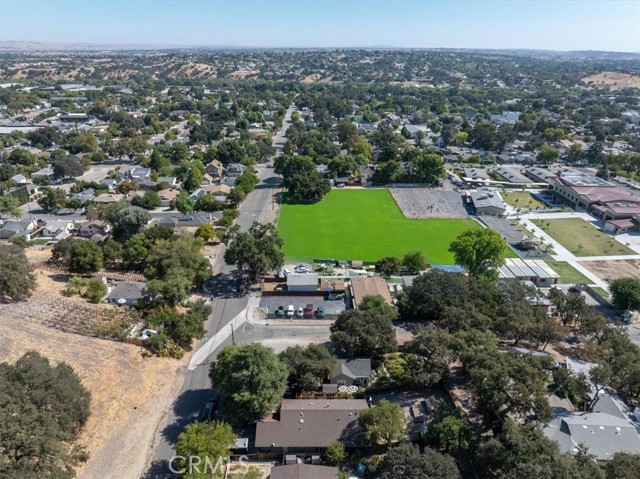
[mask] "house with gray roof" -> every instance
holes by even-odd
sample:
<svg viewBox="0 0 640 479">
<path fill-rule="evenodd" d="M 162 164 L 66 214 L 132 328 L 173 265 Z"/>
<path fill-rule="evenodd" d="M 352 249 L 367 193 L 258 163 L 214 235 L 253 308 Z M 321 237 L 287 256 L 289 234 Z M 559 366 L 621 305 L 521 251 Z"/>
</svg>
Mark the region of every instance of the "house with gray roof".
<svg viewBox="0 0 640 479">
<path fill-rule="evenodd" d="M 6 222 L 4 226 L 0 230 L 0 239 L 8 239 L 21 236 L 25 238 L 30 241 L 31 239 L 31 235 L 37 227 L 36 222 L 31 220 L 25 219 L 27 220 L 11 220 Z"/>
<path fill-rule="evenodd" d="M 473 192 L 470 195 L 471 200 L 478 215 L 503 215 L 506 211 L 506 206 L 499 192 L 486 188 L 481 188 Z"/>
<path fill-rule="evenodd" d="M 356 358 L 354 359 L 339 359 L 336 364 L 336 366 L 330 378 L 330 383 L 340 386 L 349 386 L 354 385 L 367 387 L 369 384 L 372 370 L 371 369 L 371 360 L 368 358 Z"/>
<path fill-rule="evenodd" d="M 593 455 L 599 461 L 611 459 L 617 452 L 628 452 L 634 454 L 640 454 L 640 435 L 638 431 L 639 424 L 620 400 L 613 396 L 603 395 L 596 404 L 593 412 L 569 412 L 561 408 L 555 409 L 553 418 L 543 431 L 546 436 L 559 444 L 561 451 L 576 454 L 582 447 L 588 453 Z"/>
<path fill-rule="evenodd" d="M 147 288 L 147 282 L 127 281 L 119 281 L 115 287 L 110 292 L 107 297 L 107 303 L 123 306 L 133 306 L 143 299 L 145 293 Z"/>
<path fill-rule="evenodd" d="M 339 475 L 339 469 L 335 467 L 304 464 L 291 464 L 289 465 L 278 466 L 271 469 L 270 479 L 338 479 Z"/>
</svg>

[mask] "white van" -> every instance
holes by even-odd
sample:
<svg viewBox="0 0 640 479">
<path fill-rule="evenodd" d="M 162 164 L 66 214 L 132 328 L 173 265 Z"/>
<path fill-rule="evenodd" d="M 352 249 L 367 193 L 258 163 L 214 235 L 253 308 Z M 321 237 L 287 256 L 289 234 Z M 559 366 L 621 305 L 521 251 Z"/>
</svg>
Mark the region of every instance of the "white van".
<svg viewBox="0 0 640 479">
<path fill-rule="evenodd" d="M 294 316 L 295 309 L 293 305 L 289 305 L 286 311 L 286 317 L 291 318 Z"/>
</svg>

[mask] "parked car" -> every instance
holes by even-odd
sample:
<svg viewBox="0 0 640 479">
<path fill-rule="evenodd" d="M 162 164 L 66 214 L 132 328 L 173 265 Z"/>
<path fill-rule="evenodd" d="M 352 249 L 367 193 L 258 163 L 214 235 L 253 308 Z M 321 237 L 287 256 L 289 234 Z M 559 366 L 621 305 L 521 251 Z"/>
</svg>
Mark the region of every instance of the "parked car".
<svg viewBox="0 0 640 479">
<path fill-rule="evenodd" d="M 275 317 L 279 317 L 280 318 L 284 317 L 286 313 L 285 312 L 284 306 L 279 306 L 275 312 L 274 313 Z"/>
<path fill-rule="evenodd" d="M 325 316 L 324 310 L 322 307 L 318 307 L 315 313 L 315 316 L 320 319 L 324 318 Z"/>
<path fill-rule="evenodd" d="M 332 301 L 335 300 L 343 300 L 344 298 L 344 294 L 340 293 L 339 294 L 333 293 L 332 293 L 328 295 L 328 300 Z"/>
<path fill-rule="evenodd" d="M 307 304 L 305 309 L 304 312 L 304 317 L 307 318 L 312 318 L 314 315 L 314 308 L 313 304 Z"/>
<path fill-rule="evenodd" d="M 297 318 L 301 318 L 304 317 L 304 310 L 302 306 L 299 306 L 296 311 L 295 314 L 295 315 Z"/>
<path fill-rule="evenodd" d="M 287 308 L 286 313 L 286 317 L 291 318 L 294 316 L 295 309 L 293 305 L 289 305 Z"/>
</svg>

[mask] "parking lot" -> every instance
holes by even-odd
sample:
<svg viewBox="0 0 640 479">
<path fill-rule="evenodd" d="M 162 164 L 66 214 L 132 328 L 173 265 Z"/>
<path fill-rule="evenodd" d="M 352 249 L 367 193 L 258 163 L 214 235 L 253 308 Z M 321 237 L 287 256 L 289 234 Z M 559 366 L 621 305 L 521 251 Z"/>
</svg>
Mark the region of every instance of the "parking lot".
<svg viewBox="0 0 640 479">
<path fill-rule="evenodd" d="M 274 313 L 280 305 L 286 309 L 289 305 L 293 305 L 295 309 L 302 308 L 309 304 L 313 304 L 314 311 L 321 306 L 324 310 L 326 318 L 331 318 L 336 316 L 346 309 L 346 304 L 344 299 L 340 300 L 325 300 L 323 296 L 267 296 L 261 298 L 260 308 L 266 308 L 268 312 L 267 318 L 274 318 Z"/>
</svg>

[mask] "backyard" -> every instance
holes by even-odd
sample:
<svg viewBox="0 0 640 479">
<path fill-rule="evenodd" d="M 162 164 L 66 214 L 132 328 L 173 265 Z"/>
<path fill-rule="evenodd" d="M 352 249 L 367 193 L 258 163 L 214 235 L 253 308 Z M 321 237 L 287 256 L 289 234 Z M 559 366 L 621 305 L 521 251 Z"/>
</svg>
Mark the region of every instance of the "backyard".
<svg viewBox="0 0 640 479">
<path fill-rule="evenodd" d="M 635 254 L 633 251 L 607 234 L 601 231 L 588 222 L 578 218 L 569 218 L 565 219 L 555 219 L 533 220 L 531 221 L 573 254 L 580 257 L 591 256 L 605 256 Z"/>
<path fill-rule="evenodd" d="M 547 208 L 545 204 L 534 196 L 530 191 L 510 191 L 502 190 L 501 195 L 506 203 L 517 208 L 539 209 L 543 209 Z"/>
<path fill-rule="evenodd" d="M 460 233 L 470 228 L 479 227 L 474 221 L 462 219 L 406 219 L 386 188 L 373 190 L 332 190 L 323 201 L 313 205 L 291 204 L 284 200 L 278 223 L 278 232 L 285 241 L 284 250 L 288 261 L 309 261 L 317 259 L 376 261 L 385 256 L 401 256 L 410 251 L 422 251 L 429 262 L 435 264 L 454 264 L 453 255 L 448 252 L 449 244 Z"/>
</svg>

